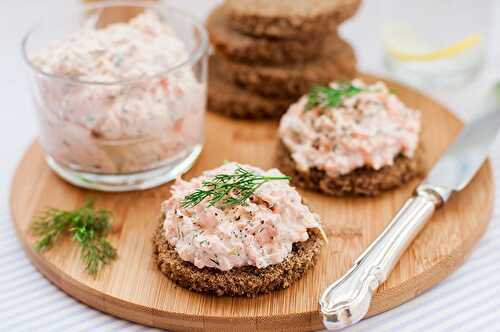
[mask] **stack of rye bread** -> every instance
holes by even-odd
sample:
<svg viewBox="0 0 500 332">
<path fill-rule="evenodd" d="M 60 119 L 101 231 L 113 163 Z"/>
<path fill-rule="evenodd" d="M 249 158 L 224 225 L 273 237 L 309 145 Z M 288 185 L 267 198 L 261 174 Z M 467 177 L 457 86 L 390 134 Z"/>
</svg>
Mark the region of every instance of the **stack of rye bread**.
<svg viewBox="0 0 500 332">
<path fill-rule="evenodd" d="M 215 9 L 207 19 L 207 27 L 214 52 L 210 59 L 210 67 L 208 101 L 208 110 L 239 118 L 276 118 L 282 115 L 288 107 L 315 85 L 325 85 L 334 80 L 348 80 L 356 77 L 356 58 L 352 47 L 338 36 L 338 28 L 340 24 L 355 14 L 360 5 L 361 0 L 226 0 L 222 5 Z"/>
</svg>

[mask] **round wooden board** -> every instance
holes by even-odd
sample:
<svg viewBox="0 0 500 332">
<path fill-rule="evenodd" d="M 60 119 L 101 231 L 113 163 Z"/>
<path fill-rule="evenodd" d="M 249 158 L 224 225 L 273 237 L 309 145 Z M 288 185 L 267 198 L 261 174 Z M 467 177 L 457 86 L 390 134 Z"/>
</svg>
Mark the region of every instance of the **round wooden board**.
<svg viewBox="0 0 500 332">
<path fill-rule="evenodd" d="M 95 192 L 75 188 L 59 179 L 46 165 L 40 146 L 35 142 L 26 153 L 17 170 L 11 189 L 12 212 L 19 237 L 32 261 L 46 277 L 69 294 L 92 307 L 116 316 L 147 325 L 174 330 L 313 330 L 322 328 L 318 307 L 318 298 L 322 291 L 344 273 L 358 256 L 384 228 L 396 211 L 411 194 L 418 181 L 375 198 L 333 198 L 310 192 L 301 191 L 305 200 L 322 218 L 329 240 L 317 265 L 300 280 L 287 289 L 251 299 L 209 296 L 192 292 L 176 286 L 157 270 L 152 253 L 151 237 L 156 226 L 161 202 L 169 196 L 169 184 L 149 191 L 116 194 Z M 458 194 L 436 214 L 403 256 L 386 282 L 379 289 L 373 300 L 369 315 L 374 315 L 392 308 L 416 296 L 437 283 L 459 267 L 484 232 L 491 217 L 494 193 L 491 165 L 487 162 L 466 189 Z M 39 210 L 49 206 L 70 209 L 80 206 L 89 197 L 95 197 L 98 206 L 110 209 L 115 212 L 116 220 L 110 239 L 118 250 L 119 258 L 94 280 L 83 272 L 78 249 L 68 238 L 62 238 L 54 248 L 41 255 L 34 252 L 32 246 L 34 240 L 28 231 L 31 218 Z M 227 160 L 232 160 L 267 168 L 272 167 L 277 122 L 254 122 L 233 120 L 209 113 L 207 117 L 207 138 L 204 150 L 194 167 L 185 177 L 190 178 Z M 427 170 L 437 160 L 462 127 L 461 122 L 440 105 L 426 97 L 401 85 L 389 82 L 407 104 L 423 112 L 425 160 Z"/>
</svg>

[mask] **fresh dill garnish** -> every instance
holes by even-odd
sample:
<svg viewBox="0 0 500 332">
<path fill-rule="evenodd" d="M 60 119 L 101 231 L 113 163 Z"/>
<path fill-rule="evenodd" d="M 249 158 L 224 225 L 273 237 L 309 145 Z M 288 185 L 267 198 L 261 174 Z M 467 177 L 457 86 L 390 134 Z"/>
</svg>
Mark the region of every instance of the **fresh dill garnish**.
<svg viewBox="0 0 500 332">
<path fill-rule="evenodd" d="M 267 182 L 275 180 L 290 180 L 289 176 L 267 176 L 259 175 L 251 171 L 245 169 L 238 165 L 233 174 L 219 174 L 210 179 L 203 181 L 202 186 L 184 198 L 181 205 L 183 208 L 195 206 L 207 198 L 209 198 L 209 206 L 217 205 L 222 209 L 228 206 L 235 205 L 244 205 L 246 202 L 261 185 Z"/>
<path fill-rule="evenodd" d="M 314 108 L 334 108 L 340 106 L 344 98 L 353 96 L 363 91 L 363 89 L 355 86 L 349 83 L 344 83 L 335 88 L 324 86 L 314 86 L 309 93 L 307 103 L 305 107 L 305 111 L 308 111 Z"/>
<path fill-rule="evenodd" d="M 80 254 L 86 270 L 90 275 L 95 276 L 102 267 L 107 264 L 117 256 L 115 248 L 106 240 L 106 236 L 111 228 L 112 215 L 110 211 L 102 209 L 96 211 L 94 208 L 94 200 L 88 200 L 82 207 L 72 211 L 50 208 L 43 211 L 34 217 L 31 226 L 32 233 L 39 238 L 34 245 L 34 249 L 39 252 L 47 249 L 51 247 L 60 235 L 64 233 L 70 233 L 73 240 L 77 242 L 81 248 Z"/>
</svg>

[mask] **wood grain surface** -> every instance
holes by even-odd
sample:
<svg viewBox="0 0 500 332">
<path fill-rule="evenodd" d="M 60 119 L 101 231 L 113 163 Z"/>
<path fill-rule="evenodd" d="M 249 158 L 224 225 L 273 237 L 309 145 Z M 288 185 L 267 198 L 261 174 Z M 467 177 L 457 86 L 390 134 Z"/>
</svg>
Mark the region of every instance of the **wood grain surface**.
<svg viewBox="0 0 500 332">
<path fill-rule="evenodd" d="M 11 207 L 18 235 L 32 261 L 49 280 L 72 296 L 97 309 L 142 324 L 174 330 L 208 330 L 219 331 L 240 330 L 312 330 L 322 328 L 318 310 L 318 298 L 322 291 L 344 273 L 358 256 L 380 233 L 397 210 L 411 194 L 418 181 L 375 198 L 333 198 L 310 192 L 301 191 L 306 202 L 322 217 L 329 240 L 316 267 L 288 289 L 252 299 L 208 296 L 188 291 L 175 285 L 158 271 L 153 258 L 151 238 L 157 222 L 161 202 L 169 196 L 169 184 L 149 191 L 114 194 L 95 192 L 76 188 L 60 180 L 46 165 L 40 146 L 35 142 L 28 150 L 18 167 L 11 189 Z M 414 297 L 433 286 L 461 265 L 485 230 L 490 219 L 493 204 L 494 188 L 490 163 L 487 162 L 466 189 L 454 197 L 443 209 L 439 210 L 402 257 L 387 281 L 379 289 L 373 300 L 369 315 L 373 315 L 390 309 Z M 79 206 L 89 197 L 96 198 L 97 205 L 114 211 L 117 218 L 109 239 L 118 249 L 119 258 L 94 279 L 85 274 L 80 261 L 78 248 L 67 238 L 61 238 L 57 246 L 40 256 L 32 250 L 33 238 L 27 230 L 33 214 L 48 206 L 71 209 Z M 226 159 L 268 168 L 272 167 L 277 122 L 260 122 L 238 121 L 208 113 L 206 146 L 198 161 L 186 177 L 196 176 L 206 169 L 217 167 Z M 435 162 L 462 127 L 462 123 L 437 103 L 414 91 L 394 83 L 389 83 L 406 103 L 422 111 L 424 128 L 423 140 L 427 170 Z"/>
</svg>

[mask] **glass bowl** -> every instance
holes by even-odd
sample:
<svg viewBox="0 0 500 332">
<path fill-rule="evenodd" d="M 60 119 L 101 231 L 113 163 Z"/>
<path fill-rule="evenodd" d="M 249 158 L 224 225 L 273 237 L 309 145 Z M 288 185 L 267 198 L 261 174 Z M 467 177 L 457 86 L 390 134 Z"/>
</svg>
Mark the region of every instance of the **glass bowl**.
<svg viewBox="0 0 500 332">
<path fill-rule="evenodd" d="M 24 39 L 22 45 L 23 56 L 29 68 L 32 94 L 39 125 L 39 141 L 45 153 L 48 165 L 61 177 L 76 186 L 105 191 L 123 191 L 147 189 L 168 182 L 189 169 L 200 154 L 204 141 L 204 121 L 205 117 L 208 45 L 207 33 L 203 25 L 190 15 L 158 3 L 105 2 L 98 5 L 84 6 L 81 11 L 66 12 L 63 17 L 47 17 L 31 29 Z M 186 50 L 167 67 L 159 71 L 121 79 L 83 79 L 81 75 L 61 74 L 55 73 L 34 60 L 56 42 L 72 36 L 83 27 L 93 29 L 105 28 L 112 24 L 126 22 L 144 12 L 156 13 L 170 28 Z M 80 71 L 78 65 L 68 64 L 64 57 L 55 60 L 53 55 L 46 62 L 55 61 L 54 67 L 75 65 L 71 70 Z M 124 72 L 133 73 L 137 66 L 125 58 Z M 158 53 L 169 52 L 168 45 L 158 42 Z M 89 64 L 82 61 L 82 67 Z M 112 63 L 118 69 L 120 64 Z"/>
</svg>

